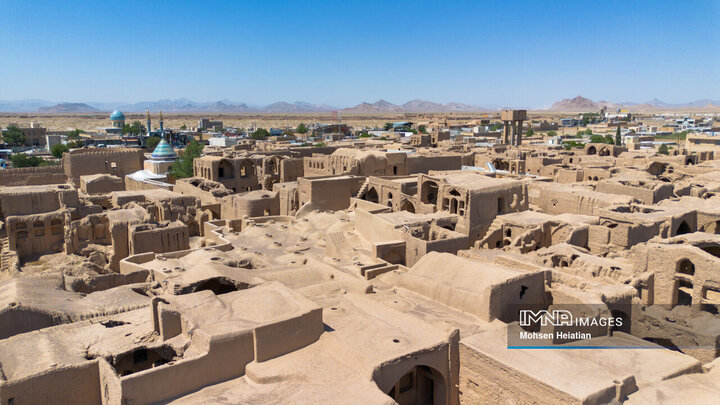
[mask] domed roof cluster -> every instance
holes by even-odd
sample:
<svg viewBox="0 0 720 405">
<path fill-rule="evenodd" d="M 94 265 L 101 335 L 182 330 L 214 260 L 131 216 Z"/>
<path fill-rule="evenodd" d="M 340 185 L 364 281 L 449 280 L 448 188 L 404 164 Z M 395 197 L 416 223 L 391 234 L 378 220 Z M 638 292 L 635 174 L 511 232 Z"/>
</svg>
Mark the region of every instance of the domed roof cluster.
<svg viewBox="0 0 720 405">
<path fill-rule="evenodd" d="M 154 160 L 174 160 L 177 158 L 177 154 L 169 143 L 163 138 L 158 144 L 150 157 Z"/>
<path fill-rule="evenodd" d="M 111 121 L 123 121 L 126 119 L 125 118 L 124 114 L 120 111 L 116 109 L 111 113 L 110 118 Z"/>
</svg>

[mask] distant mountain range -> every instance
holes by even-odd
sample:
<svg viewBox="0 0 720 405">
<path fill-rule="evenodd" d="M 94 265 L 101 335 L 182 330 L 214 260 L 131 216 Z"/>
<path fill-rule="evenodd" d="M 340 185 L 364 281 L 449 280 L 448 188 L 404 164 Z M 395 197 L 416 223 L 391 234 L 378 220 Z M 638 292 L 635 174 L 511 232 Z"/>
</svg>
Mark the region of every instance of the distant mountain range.
<svg viewBox="0 0 720 405">
<path fill-rule="evenodd" d="M 58 103 L 45 100 L 33 99 L 10 101 L 0 100 L 0 112 L 12 113 L 33 112 L 56 114 L 81 114 L 107 112 L 117 109 L 126 113 L 143 113 L 148 107 L 152 112 L 161 111 L 171 113 L 307 113 L 338 111 L 347 114 L 388 113 L 475 112 L 500 110 L 499 106 L 476 106 L 452 102 L 443 104 L 424 100 L 414 99 L 399 106 L 382 99 L 373 103 L 363 102 L 353 107 L 339 109 L 333 106 L 323 104 L 319 105 L 301 101 L 291 103 L 282 101 L 264 106 L 260 106 L 226 100 L 211 102 L 198 102 L 183 98 L 173 100 L 169 99 L 131 103 L 94 102 L 80 103 Z M 611 108 L 627 108 L 638 110 L 696 108 L 712 106 L 720 108 L 720 100 L 705 99 L 684 103 L 673 104 L 654 99 L 643 103 L 596 101 L 580 96 L 555 102 L 548 111 L 581 112 L 597 111 L 604 106 Z"/>
<path fill-rule="evenodd" d="M 171 113 L 185 112 L 190 113 L 200 112 L 233 113 L 299 113 L 335 111 L 339 108 L 327 105 L 317 105 L 306 102 L 298 101 L 293 103 L 279 102 L 264 106 L 256 106 L 224 100 L 213 102 L 197 102 L 183 98 L 174 100 L 166 99 L 154 101 L 143 101 L 130 104 L 126 103 L 93 102 L 83 103 L 56 103 L 44 100 L 30 100 L 8 101 L 0 100 L 0 112 L 20 112 L 65 113 L 85 113 L 106 112 L 118 109 L 126 113 L 140 113 L 149 108 L 152 112 L 160 111 Z"/>
<path fill-rule="evenodd" d="M 47 107 L 41 107 L 37 109 L 38 112 L 58 114 L 79 113 L 91 113 L 100 112 L 100 110 L 84 103 L 61 103 L 53 106 Z"/>
<path fill-rule="evenodd" d="M 664 102 L 655 98 L 649 101 L 643 103 L 623 102 L 618 103 L 601 100 L 597 102 L 579 95 L 573 98 L 564 99 L 553 104 L 548 110 L 555 111 L 578 112 L 586 112 L 599 110 L 603 107 L 612 108 L 630 108 L 634 110 L 651 109 L 669 109 L 688 108 L 711 107 L 716 107 L 720 106 L 720 100 L 714 100 L 706 99 L 683 103 L 674 104 Z"/>
<path fill-rule="evenodd" d="M 394 113 L 399 113 L 412 112 L 416 113 L 431 112 L 462 112 L 485 111 L 493 110 L 496 108 L 491 108 L 475 106 L 459 103 L 452 102 L 443 104 L 417 99 L 413 100 L 401 105 L 396 105 L 382 99 L 374 103 L 363 102 L 351 108 L 346 108 L 340 111 L 348 113 L 371 113 L 375 112 Z"/>
</svg>

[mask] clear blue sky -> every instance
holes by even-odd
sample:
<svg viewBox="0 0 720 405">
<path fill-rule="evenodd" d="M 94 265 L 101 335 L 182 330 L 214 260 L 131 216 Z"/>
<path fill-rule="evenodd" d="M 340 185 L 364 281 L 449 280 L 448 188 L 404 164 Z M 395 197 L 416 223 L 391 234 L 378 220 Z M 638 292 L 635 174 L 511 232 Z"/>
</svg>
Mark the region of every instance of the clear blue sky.
<svg viewBox="0 0 720 405">
<path fill-rule="evenodd" d="M 399 1 L 391 0 L 369 1 L 58 1 L 0 0 L 0 100 L 37 98 L 59 101 L 137 101 L 185 97 L 198 101 L 232 100 L 256 104 L 300 100 L 344 107 L 381 98 L 398 104 L 416 98 L 442 102 L 454 101 L 480 105 L 542 107 L 560 99 L 580 94 L 595 100 L 643 102 L 656 97 L 669 103 L 707 98 L 720 100 L 720 1 Z"/>
</svg>

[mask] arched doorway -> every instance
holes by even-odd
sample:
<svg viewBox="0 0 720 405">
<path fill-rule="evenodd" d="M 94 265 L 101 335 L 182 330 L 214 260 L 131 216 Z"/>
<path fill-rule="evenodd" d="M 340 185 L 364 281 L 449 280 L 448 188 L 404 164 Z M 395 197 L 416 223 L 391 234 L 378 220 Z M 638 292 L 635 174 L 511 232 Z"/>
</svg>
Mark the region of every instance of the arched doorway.
<svg viewBox="0 0 720 405">
<path fill-rule="evenodd" d="M 692 231 L 689 225 L 684 221 L 682 221 L 677 230 L 676 235 L 691 233 Z"/>
<path fill-rule="evenodd" d="M 445 404 L 447 399 L 447 386 L 443 376 L 436 370 L 427 366 L 416 366 L 401 377 L 386 393 L 389 396 L 400 405 L 436 405 Z"/>
<path fill-rule="evenodd" d="M 433 181 L 427 181 L 422 184 L 421 193 L 421 202 L 429 204 L 436 204 L 437 202 L 438 190 L 439 188 L 437 183 Z"/>
<path fill-rule="evenodd" d="M 617 324 L 610 327 L 612 331 L 618 331 L 627 333 L 631 333 L 631 329 L 630 318 L 626 312 L 618 310 L 611 310 L 611 316 L 616 319 L 620 319 L 622 322 L 621 326 Z"/>
<path fill-rule="evenodd" d="M 243 177 L 251 176 L 255 174 L 255 166 L 252 162 L 252 161 L 246 159 L 241 162 L 240 169 L 240 176 Z"/>
<path fill-rule="evenodd" d="M 693 295 L 694 285 L 693 278 L 695 271 L 695 265 L 688 259 L 681 259 L 676 266 L 676 274 L 673 288 L 672 305 L 690 306 L 693 302 Z"/>
<path fill-rule="evenodd" d="M 365 198 L 365 200 L 375 203 L 379 203 L 379 197 L 377 192 L 375 188 L 371 187 L 367 192 Z"/>
<path fill-rule="evenodd" d="M 590 146 L 587 150 L 587 154 L 590 155 L 595 155 L 596 153 L 596 148 L 594 146 Z"/>
<path fill-rule="evenodd" d="M 219 180 L 225 180 L 234 178 L 234 172 L 232 163 L 228 159 L 224 159 L 220 161 L 218 169 L 218 176 Z"/>
<path fill-rule="evenodd" d="M 403 202 L 400 208 L 400 210 L 405 211 L 412 212 L 410 213 L 415 213 L 415 209 L 414 205 L 411 201 L 407 200 Z"/>
<path fill-rule="evenodd" d="M 694 276 L 695 271 L 695 267 L 693 263 L 689 260 L 688 259 L 684 259 L 680 261 L 677 264 L 676 272 L 679 273 L 691 276 Z"/>
</svg>

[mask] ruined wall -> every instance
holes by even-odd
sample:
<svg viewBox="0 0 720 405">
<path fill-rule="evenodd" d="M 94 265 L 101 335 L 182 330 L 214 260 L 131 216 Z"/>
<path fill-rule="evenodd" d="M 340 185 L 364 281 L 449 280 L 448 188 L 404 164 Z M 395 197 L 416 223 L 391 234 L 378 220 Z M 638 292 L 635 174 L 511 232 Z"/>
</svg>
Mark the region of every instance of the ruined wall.
<svg viewBox="0 0 720 405">
<path fill-rule="evenodd" d="M 128 190 L 139 191 L 144 190 L 159 189 L 163 189 L 173 191 L 175 185 L 159 181 L 151 180 L 146 180 L 142 181 L 136 180 L 128 176 L 125 176 L 125 189 Z"/>
<path fill-rule="evenodd" d="M 21 259 L 30 257 L 40 254 L 55 253 L 63 251 L 65 243 L 65 232 L 64 225 L 66 221 L 66 215 L 65 210 L 60 210 L 49 213 L 21 216 L 10 216 L 6 218 L 7 226 L 7 233 L 9 244 L 9 249 L 14 250 Z"/>
<path fill-rule="evenodd" d="M 350 199 L 355 196 L 360 189 L 364 180 L 364 177 L 350 176 L 344 176 L 333 178 L 309 179 L 302 178 L 298 179 L 298 190 L 299 206 L 302 207 L 311 201 L 314 209 L 325 210 L 342 210 L 347 209 L 350 205 Z"/>
<path fill-rule="evenodd" d="M 625 184 L 624 183 L 611 180 L 599 182 L 595 191 L 602 193 L 606 193 L 633 197 L 646 204 L 654 204 L 664 199 L 672 197 L 674 188 L 672 184 L 666 183 L 658 183 L 651 187 L 634 186 L 630 184 Z"/>
<path fill-rule="evenodd" d="M 570 395 L 508 367 L 496 360 L 477 351 L 460 341 L 460 379 L 461 403 L 466 404 L 491 403 L 516 403 L 544 405 L 557 404 L 578 404 L 582 402 Z"/>
<path fill-rule="evenodd" d="M 255 217 L 273 215 L 280 215 L 280 206 L 277 193 L 272 193 L 265 191 L 248 192 L 241 195 L 233 195 L 226 197 L 221 200 L 221 219 L 241 219 L 245 216 L 250 217 Z"/>
<path fill-rule="evenodd" d="M 7 169 L 0 171 L 0 186 L 19 186 L 34 185 L 57 184 L 62 184 L 67 182 L 67 177 L 62 166 L 56 166 L 31 167 L 23 168 Z"/>
<path fill-rule="evenodd" d="M 460 170 L 462 166 L 462 155 L 437 155 L 439 156 L 408 155 L 406 162 L 406 174 L 413 174 L 422 173 L 426 174 L 431 170 Z"/>
<path fill-rule="evenodd" d="M 122 178 L 126 175 L 143 169 L 144 155 L 143 150 L 139 149 L 85 149 L 72 151 L 63 155 L 62 164 L 65 173 L 69 180 L 79 186 L 79 176 L 97 174 L 111 174 Z"/>
<path fill-rule="evenodd" d="M 88 194 L 97 194 L 108 193 L 114 191 L 121 191 L 125 189 L 125 185 L 122 179 L 118 177 L 109 175 L 89 175 L 89 176 L 80 176 L 80 187 L 82 192 Z"/>
<path fill-rule="evenodd" d="M 28 404 L 59 404 L 96 405 L 102 403 L 101 399 L 98 362 L 94 361 L 75 365 L 56 368 L 27 378 L 13 380 L 12 382 L 0 381 L 0 403 L 17 405 Z"/>
<path fill-rule="evenodd" d="M 297 181 L 289 182 L 279 183 L 273 184 L 273 192 L 277 194 L 279 207 L 279 215 L 292 216 L 296 213 L 299 208 L 298 191 L 298 185 Z"/>
<path fill-rule="evenodd" d="M 155 227 L 146 224 L 129 226 L 129 250 L 130 255 L 149 252 L 162 253 L 189 249 L 189 231 L 187 226 L 179 222 L 175 222 L 162 227 L 153 228 Z"/>
<path fill-rule="evenodd" d="M 304 174 L 304 170 L 303 159 L 299 158 L 288 158 L 280 160 L 280 182 L 285 182 L 296 181 L 298 177 L 302 177 Z"/>
<path fill-rule="evenodd" d="M 58 186 L 19 188 L 9 188 L 0 190 L 0 217 L 6 217 L 12 215 L 27 215 L 55 211 L 61 208 L 74 208 L 78 207 L 78 195 L 77 190 L 67 185 L 60 185 Z"/>
</svg>

